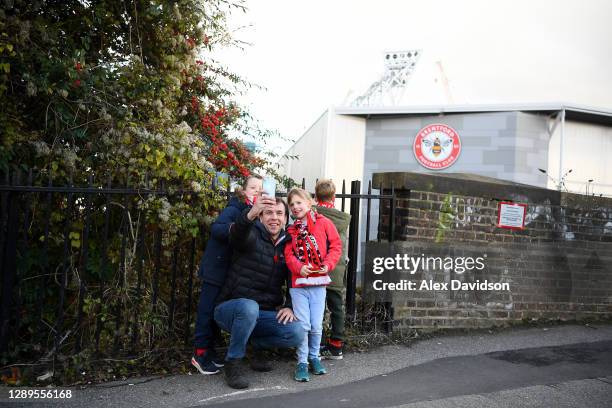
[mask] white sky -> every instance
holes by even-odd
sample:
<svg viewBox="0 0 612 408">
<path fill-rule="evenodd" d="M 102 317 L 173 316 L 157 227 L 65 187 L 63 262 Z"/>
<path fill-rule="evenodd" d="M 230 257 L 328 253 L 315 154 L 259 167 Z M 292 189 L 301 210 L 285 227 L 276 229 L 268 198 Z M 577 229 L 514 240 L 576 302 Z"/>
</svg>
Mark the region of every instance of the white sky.
<svg viewBox="0 0 612 408">
<path fill-rule="evenodd" d="M 442 62 L 454 103 L 535 102 L 560 101 L 612 109 L 612 1 L 608 0 L 453 0 L 411 0 L 403 1 L 381 0 L 309 0 L 249 0 L 247 13 L 235 12 L 229 22 L 237 38 L 252 44 L 244 50 L 224 50 L 215 56 L 233 71 L 264 87 L 267 91 L 252 90 L 240 100 L 266 127 L 276 129 L 285 137 L 297 139 L 329 105 L 343 105 L 350 91 L 357 97 L 383 73 L 383 52 L 387 50 L 422 49 L 423 53 L 406 92 L 404 103 L 416 105 L 447 103 L 436 61 Z M 289 147 L 286 143 L 278 147 L 282 153 Z"/>
</svg>

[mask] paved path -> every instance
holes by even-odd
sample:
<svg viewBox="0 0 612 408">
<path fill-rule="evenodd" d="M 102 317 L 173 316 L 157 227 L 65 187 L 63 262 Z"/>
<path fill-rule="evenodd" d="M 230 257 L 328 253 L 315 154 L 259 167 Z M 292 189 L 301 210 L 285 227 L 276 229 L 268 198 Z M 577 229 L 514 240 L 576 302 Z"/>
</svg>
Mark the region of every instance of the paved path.
<svg viewBox="0 0 612 408">
<path fill-rule="evenodd" d="M 352 408 L 391 407 L 403 404 L 426 401 L 433 407 L 439 400 L 460 396 L 471 407 L 475 397 L 486 397 L 483 406 L 491 406 L 485 395 L 537 385 L 553 385 L 576 380 L 599 379 L 598 387 L 601 391 L 599 396 L 589 395 L 578 406 L 612 406 L 612 340 L 559 346 L 532 348 L 504 351 L 468 356 L 442 358 L 375 377 L 338 386 L 253 399 L 225 402 L 214 406 L 229 408 L 238 408 L 255 406 L 259 408 L 278 407 L 306 408 L 317 407 L 348 407 Z M 506 402 L 513 398 L 512 393 L 506 392 Z"/>
<path fill-rule="evenodd" d="M 164 377 L 137 378 L 74 390 L 75 397 L 69 401 L 49 403 L 19 404 L 14 402 L 6 406 L 67 407 L 167 407 L 234 406 L 263 408 L 280 401 L 284 407 L 298 408 L 301 399 L 311 408 L 355 406 L 381 407 L 402 406 L 412 407 L 497 406 L 565 406 L 612 407 L 610 359 L 612 325 L 583 326 L 573 325 L 515 329 L 489 333 L 485 332 L 433 338 L 405 346 L 385 346 L 366 353 L 347 353 L 344 360 L 326 363 L 331 374 L 314 377 L 310 383 L 297 383 L 291 379 L 294 361 L 278 361 L 272 373 L 252 373 L 252 387 L 245 392 L 232 390 L 225 385 L 222 376 L 184 375 Z M 552 401 L 548 404 L 537 405 L 539 401 Z M 560 405 L 553 401 L 569 403 Z"/>
</svg>

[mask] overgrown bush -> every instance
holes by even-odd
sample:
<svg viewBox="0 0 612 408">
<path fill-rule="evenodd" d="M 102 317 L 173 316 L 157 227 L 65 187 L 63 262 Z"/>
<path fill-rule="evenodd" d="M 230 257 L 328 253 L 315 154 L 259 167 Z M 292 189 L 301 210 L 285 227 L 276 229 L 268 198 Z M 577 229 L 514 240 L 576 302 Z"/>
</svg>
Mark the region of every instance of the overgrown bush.
<svg viewBox="0 0 612 408">
<path fill-rule="evenodd" d="M 72 381 L 80 366 L 91 364 L 92 359 L 110 355 L 132 359 L 156 349 L 182 346 L 189 339 L 198 286 L 194 276 L 204 242 L 206 226 L 226 201 L 212 186 L 219 171 L 236 180 L 270 166 L 270 157 L 249 151 L 237 136 L 249 134 L 269 139 L 271 132 L 259 132 L 249 116 L 231 101 L 237 89 L 247 83 L 210 58 L 213 47 L 233 45 L 225 25 L 228 12 L 245 10 L 242 5 L 219 0 L 141 1 L 67 0 L 63 1 L 2 0 L 0 18 L 0 172 L 23 175 L 12 183 L 28 184 L 27 173 L 32 171 L 31 183 L 40 187 L 48 184 L 140 189 L 143 193 L 110 195 L 99 192 L 56 192 L 22 193 L 3 191 L 1 231 L 8 238 L 0 245 L 7 255 L 11 250 L 10 240 L 16 237 L 14 269 L 3 259 L 4 286 L 13 294 L 2 311 L 2 363 L 6 382 L 17 382 L 14 367 L 30 367 L 30 378 L 49 372 L 55 382 Z M 10 237 L 11 219 L 19 226 L 16 235 Z"/>
</svg>

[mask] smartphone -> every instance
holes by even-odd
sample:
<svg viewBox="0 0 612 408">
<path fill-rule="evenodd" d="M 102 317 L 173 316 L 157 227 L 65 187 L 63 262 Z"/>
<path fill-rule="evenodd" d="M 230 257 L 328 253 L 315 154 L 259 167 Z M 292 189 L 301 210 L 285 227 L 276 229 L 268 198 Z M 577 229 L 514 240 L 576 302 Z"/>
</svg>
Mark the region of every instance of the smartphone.
<svg viewBox="0 0 612 408">
<path fill-rule="evenodd" d="M 276 191 L 276 180 L 270 177 L 266 177 L 263 181 L 263 193 L 270 197 L 275 197 Z"/>
</svg>

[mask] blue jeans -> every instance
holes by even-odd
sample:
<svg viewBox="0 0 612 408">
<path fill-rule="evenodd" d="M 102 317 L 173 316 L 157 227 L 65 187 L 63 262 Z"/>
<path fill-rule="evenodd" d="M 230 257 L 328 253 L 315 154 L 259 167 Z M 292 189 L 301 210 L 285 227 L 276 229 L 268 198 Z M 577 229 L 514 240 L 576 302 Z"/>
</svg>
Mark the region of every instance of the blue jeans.
<svg viewBox="0 0 612 408">
<path fill-rule="evenodd" d="M 297 353 L 298 363 L 307 363 L 307 359 L 318 358 L 322 334 L 322 325 L 325 308 L 326 290 L 326 286 L 314 286 L 312 287 L 290 288 L 290 292 L 294 313 L 301 324 L 305 335 L 302 343 L 298 346 Z"/>
<path fill-rule="evenodd" d="M 220 291 L 220 287 L 204 281 L 202 281 L 197 313 L 194 335 L 195 338 L 194 343 L 195 348 L 210 348 L 214 346 L 214 340 L 220 338 L 220 331 L 214 320 L 213 316 L 216 298 Z"/>
<path fill-rule="evenodd" d="M 259 349 L 296 347 L 302 342 L 304 334 L 299 322 L 292 322 L 285 324 L 279 323 L 276 318 L 277 312 L 273 311 L 259 310 L 259 304 L 251 299 L 239 298 L 229 300 L 220 304 L 215 308 L 214 317 L 218 325 L 224 330 L 230 333 L 230 342 L 226 356 L 226 360 L 239 359 L 245 357 L 247 344 L 249 340 L 254 348 Z"/>
</svg>

